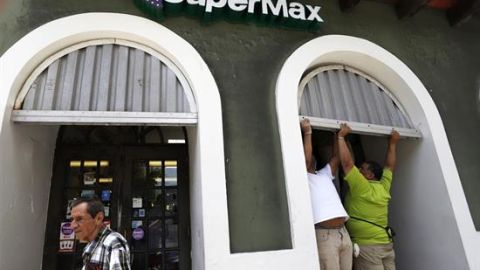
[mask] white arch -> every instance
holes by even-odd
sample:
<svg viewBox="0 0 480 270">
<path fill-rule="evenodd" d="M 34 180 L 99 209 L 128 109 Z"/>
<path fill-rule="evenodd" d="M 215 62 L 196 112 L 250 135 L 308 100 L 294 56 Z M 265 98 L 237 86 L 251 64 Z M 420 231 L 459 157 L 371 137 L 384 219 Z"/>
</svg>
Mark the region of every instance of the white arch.
<svg viewBox="0 0 480 270">
<path fill-rule="evenodd" d="M 0 181 L 1 204 L 11 206 L 1 210 L 0 229 L 0 269 L 36 269 L 41 264 L 46 216 L 56 128 L 41 126 L 23 126 L 11 123 L 10 119 L 15 97 L 30 74 L 46 59 L 64 49 L 89 40 L 108 39 L 120 39 L 142 44 L 165 56 L 174 63 L 186 78 L 191 86 L 198 105 L 198 126 L 189 128 L 191 192 L 192 264 L 195 269 L 216 269 L 217 261 L 226 259 L 230 256 L 223 145 L 223 137 L 220 99 L 216 83 L 205 62 L 190 44 L 166 28 L 152 21 L 135 16 L 109 13 L 89 13 L 62 18 L 48 23 L 36 29 L 25 36 L 10 48 L 0 59 L 0 115 L 0 146 L 3 153 L 13 153 L 0 157 L 0 170 L 5 181 Z M 16 255 L 17 250 L 24 250 L 32 256 L 28 261 Z M 23 202 L 16 198 L 31 198 Z M 14 248 L 7 243 L 16 243 Z M 13 220 L 19 220 L 15 226 Z"/>
<path fill-rule="evenodd" d="M 480 233 L 475 230 L 457 170 L 440 116 L 433 101 L 424 86 L 411 70 L 397 58 L 381 47 L 363 39 L 337 35 L 330 35 L 317 38 L 301 46 L 287 59 L 278 77 L 276 88 L 277 117 L 279 125 L 282 151 L 293 234 L 297 236 L 293 245 L 307 245 L 314 249 L 314 243 L 308 239 L 313 237 L 313 229 L 308 229 L 308 235 L 304 235 L 307 227 L 306 223 L 311 222 L 310 207 L 307 196 L 303 196 L 308 190 L 298 119 L 297 90 L 304 72 L 318 66 L 328 64 L 342 64 L 351 66 L 362 71 L 378 80 L 393 93 L 403 106 L 416 127 L 422 132 L 424 138 L 418 142 L 402 141 L 399 156 L 402 165 L 409 167 L 409 172 L 397 172 L 392 204 L 392 211 L 401 217 L 391 219 L 405 232 L 397 242 L 397 255 L 418 253 L 424 261 L 417 260 L 411 255 L 412 265 L 423 265 L 422 269 L 447 269 L 452 257 L 458 257 L 455 269 L 480 269 L 480 257 L 476 254 L 480 248 Z M 405 221 L 401 218 L 418 219 Z M 420 269 L 414 267 L 404 269 Z"/>
</svg>

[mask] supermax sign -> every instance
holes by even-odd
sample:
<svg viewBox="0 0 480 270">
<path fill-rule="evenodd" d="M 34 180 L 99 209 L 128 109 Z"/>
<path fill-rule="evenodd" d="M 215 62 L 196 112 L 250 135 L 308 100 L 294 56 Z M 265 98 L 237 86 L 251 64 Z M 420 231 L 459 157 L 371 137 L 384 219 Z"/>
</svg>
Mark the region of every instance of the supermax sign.
<svg viewBox="0 0 480 270">
<path fill-rule="evenodd" d="M 231 21 L 251 21 L 263 25 L 283 26 L 297 28 L 318 29 L 323 20 L 319 14 L 321 7 L 284 0 L 134 0 L 135 4 L 143 11 L 155 19 L 160 20 L 167 16 L 183 14 L 199 17 L 206 22 L 215 20 L 221 18 Z"/>
</svg>

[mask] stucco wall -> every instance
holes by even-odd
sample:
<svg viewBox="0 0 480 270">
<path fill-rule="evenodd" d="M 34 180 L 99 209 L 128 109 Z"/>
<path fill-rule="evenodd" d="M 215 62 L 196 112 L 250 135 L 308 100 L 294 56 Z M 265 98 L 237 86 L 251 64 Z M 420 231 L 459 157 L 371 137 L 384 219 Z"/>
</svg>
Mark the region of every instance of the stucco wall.
<svg viewBox="0 0 480 270">
<path fill-rule="evenodd" d="M 289 236 L 290 231 L 280 147 L 275 116 L 274 85 L 277 75 L 285 59 L 300 45 L 316 37 L 327 34 L 341 34 L 361 37 L 377 44 L 394 54 L 414 71 L 428 89 L 441 114 L 476 225 L 480 228 L 480 197 L 475 195 L 479 190 L 480 167 L 476 166 L 477 158 L 480 154 L 480 144 L 472 139 L 472 135 L 480 132 L 480 104 L 479 97 L 480 69 L 480 38 L 478 34 L 480 20 L 475 17 L 465 24 L 455 28 L 449 27 L 442 11 L 422 10 L 415 17 L 401 21 L 397 20 L 392 5 L 363 1 L 349 14 L 340 13 L 337 1 L 323 1 L 321 13 L 325 23 L 321 30 L 313 32 L 260 27 L 250 24 L 235 24 L 219 21 L 207 26 L 197 20 L 183 17 L 167 18 L 162 24 L 190 42 L 201 55 L 211 70 L 219 87 L 222 102 L 225 144 L 228 203 L 230 221 L 231 249 L 235 252 L 290 248 L 291 244 Z M 55 1 L 51 0 L 19 1 L 8 0 L 0 18 L 0 54 L 8 49 L 13 43 L 33 29 L 51 20 L 73 14 L 94 11 L 106 11 L 142 15 L 130 0 L 80 1 Z"/>
<path fill-rule="evenodd" d="M 1 187 L 0 194 L 0 202 L 3 207 L 0 211 L 0 232 L 0 241 L 9 245 L 2 245 L 0 256 L 0 269 L 10 269 L 15 270 L 30 269 L 34 266 L 38 266 L 42 260 L 42 255 L 43 245 L 48 203 L 53 161 L 53 151 L 56 137 L 57 127 L 50 127 L 18 126 L 11 128 L 6 125 L 2 128 L 1 144 L 0 169 L 1 173 L 0 180 Z M 23 256 L 18 256 L 19 251 L 28 255 L 28 259 Z"/>
<path fill-rule="evenodd" d="M 432 153 L 433 143 L 429 137 L 419 140 L 403 140 L 398 143 L 397 164 L 394 174 L 391 190 L 390 224 L 397 234 L 395 241 L 396 263 L 397 269 L 470 269 L 465 257 L 461 254 L 464 249 L 456 222 L 447 188 L 441 179 L 443 178 L 439 162 Z M 362 141 L 367 159 L 378 161 L 382 166 L 386 156 L 387 139 L 382 137 L 363 136 Z"/>
</svg>

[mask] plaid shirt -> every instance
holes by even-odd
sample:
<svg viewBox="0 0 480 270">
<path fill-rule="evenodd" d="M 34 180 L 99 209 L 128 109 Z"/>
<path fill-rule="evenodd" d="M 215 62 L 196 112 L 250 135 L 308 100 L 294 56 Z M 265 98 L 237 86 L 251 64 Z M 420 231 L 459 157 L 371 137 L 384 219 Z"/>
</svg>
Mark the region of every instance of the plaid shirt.
<svg viewBox="0 0 480 270">
<path fill-rule="evenodd" d="M 84 249 L 82 257 L 84 265 L 82 270 L 130 270 L 130 253 L 127 241 L 125 239 L 121 234 L 113 231 L 109 227 L 104 227 L 99 233 L 94 241 L 90 242 Z"/>
</svg>

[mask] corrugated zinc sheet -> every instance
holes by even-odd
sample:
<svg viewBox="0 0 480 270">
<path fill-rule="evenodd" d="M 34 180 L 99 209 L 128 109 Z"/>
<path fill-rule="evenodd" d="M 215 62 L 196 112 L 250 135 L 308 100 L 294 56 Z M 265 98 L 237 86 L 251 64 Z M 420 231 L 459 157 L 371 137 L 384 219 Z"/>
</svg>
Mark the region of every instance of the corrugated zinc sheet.
<svg viewBox="0 0 480 270">
<path fill-rule="evenodd" d="M 375 83 L 360 75 L 345 69 L 328 69 L 320 72 L 312 77 L 305 85 L 300 103 L 300 115 L 337 120 L 395 127 L 408 128 L 412 129 L 412 125 L 406 114 L 405 116 L 393 99 L 382 89 Z"/>
<path fill-rule="evenodd" d="M 189 104 L 186 94 L 192 95 L 189 88 L 185 89 L 173 71 L 157 58 L 139 49 L 115 44 L 91 46 L 72 52 L 58 59 L 51 64 L 39 75 L 31 86 L 25 98 L 22 106 L 22 110 L 94 111 L 162 112 L 196 112 L 196 104 Z"/>
</svg>

